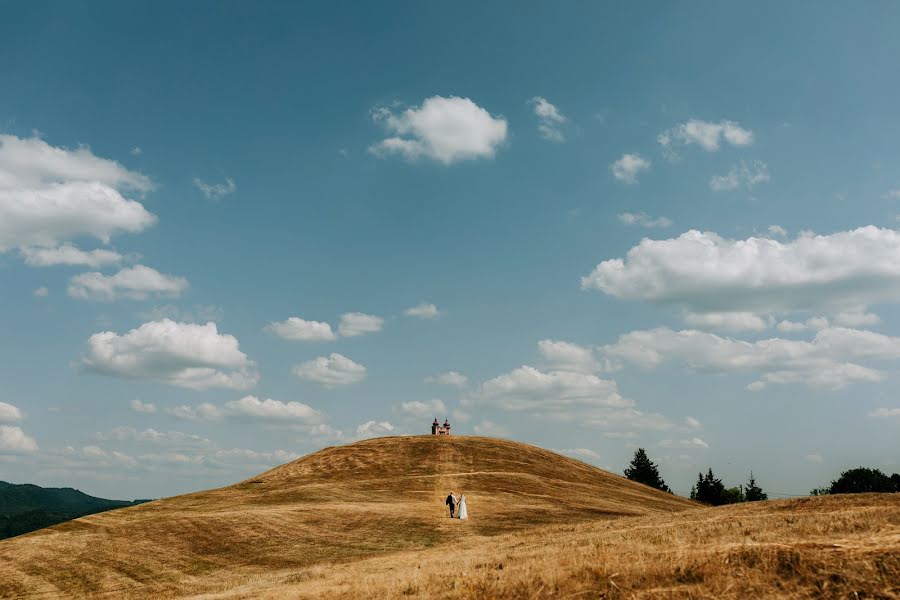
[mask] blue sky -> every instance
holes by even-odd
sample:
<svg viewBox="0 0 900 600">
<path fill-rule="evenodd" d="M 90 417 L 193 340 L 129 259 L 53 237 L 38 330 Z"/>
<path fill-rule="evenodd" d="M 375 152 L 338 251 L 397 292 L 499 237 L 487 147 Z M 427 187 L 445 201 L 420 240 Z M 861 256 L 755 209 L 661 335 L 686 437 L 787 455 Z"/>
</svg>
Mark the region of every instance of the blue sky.
<svg viewBox="0 0 900 600">
<path fill-rule="evenodd" d="M 505 436 L 558 450 L 620 473 L 636 446 L 645 446 L 674 490 L 686 494 L 698 471 L 710 466 L 733 486 L 751 471 L 772 494 L 803 494 L 859 463 L 897 472 L 900 404 L 895 392 L 900 345 L 900 234 L 895 230 L 900 209 L 897 6 L 892 3 L 687 3 L 667 8 L 654 3 L 382 3 L 348 8 L 326 3 L 89 3 L 7 4 L 0 37 L 0 479 L 79 488 L 107 497 L 158 497 L 235 481 L 324 446 L 387 433 L 425 433 L 432 418 L 450 418 L 459 433 Z"/>
</svg>

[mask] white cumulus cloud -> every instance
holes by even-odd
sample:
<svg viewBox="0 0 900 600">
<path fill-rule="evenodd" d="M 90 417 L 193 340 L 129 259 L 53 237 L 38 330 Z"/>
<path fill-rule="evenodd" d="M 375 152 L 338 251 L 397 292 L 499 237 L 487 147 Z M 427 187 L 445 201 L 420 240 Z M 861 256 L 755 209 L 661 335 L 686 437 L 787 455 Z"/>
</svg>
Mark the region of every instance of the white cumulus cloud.
<svg viewBox="0 0 900 600">
<path fill-rule="evenodd" d="M 564 371 L 553 371 L 545 372 L 526 365 L 513 370 L 483 383 L 478 391 L 467 397 L 467 402 L 494 406 L 508 410 L 532 410 L 540 412 L 563 411 L 573 406 L 629 407 L 633 403 L 619 395 L 615 381 L 602 379 L 592 374 Z"/>
<path fill-rule="evenodd" d="M 70 296 L 78 299 L 108 302 L 123 298 L 137 300 L 162 297 L 178 297 L 190 286 L 185 278 L 162 273 L 152 268 L 140 264 L 129 268 L 122 269 L 115 274 L 107 276 L 99 272 L 82 273 L 71 278 L 67 291 Z"/>
<path fill-rule="evenodd" d="M 224 419 L 247 422 L 256 421 L 287 425 L 316 425 L 322 423 L 324 419 L 324 414 L 303 403 L 295 401 L 284 402 L 271 399 L 259 399 L 251 394 L 240 399 L 227 402 L 222 405 L 217 405 L 210 403 L 203 403 L 194 406 L 184 405 L 167 409 L 166 412 L 179 418 L 198 421 L 219 421 Z"/>
<path fill-rule="evenodd" d="M 93 334 L 89 339 L 87 352 L 81 357 L 81 366 L 84 371 L 133 379 L 145 379 L 191 389 L 225 388 L 236 389 L 247 389 L 254 386 L 258 379 L 254 364 L 239 348 L 238 340 L 230 335 L 219 333 L 215 323 L 200 324 L 180 323 L 164 319 L 145 323 L 123 335 L 110 331 Z"/>
<path fill-rule="evenodd" d="M 11 404 L 3 402 L 0 402 L 0 422 L 17 422 L 22 420 L 23 416 L 21 410 L 17 407 Z"/>
<path fill-rule="evenodd" d="M 329 324 L 325 322 L 311 321 L 296 317 L 290 317 L 286 321 L 280 322 L 273 322 L 267 325 L 266 329 L 282 339 L 293 341 L 332 341 L 337 337 Z"/>
<path fill-rule="evenodd" d="M 372 111 L 373 120 L 382 124 L 393 135 L 371 146 L 370 151 L 378 156 L 397 154 L 409 160 L 429 158 L 447 165 L 463 160 L 493 157 L 507 136 L 507 121 L 501 117 L 495 117 L 468 98 L 434 96 L 424 100 L 420 107 L 412 107 L 396 114 L 387 108 L 379 107 Z"/>
<path fill-rule="evenodd" d="M 733 332 L 746 331 L 761 331 L 771 326 L 772 321 L 750 312 L 739 312 L 732 312 L 686 313 L 684 317 L 685 322 L 693 327 L 714 329 Z"/>
<path fill-rule="evenodd" d="M 819 331 L 811 341 L 774 338 L 751 342 L 722 337 L 715 334 L 693 330 L 675 331 L 662 327 L 650 330 L 632 331 L 619 337 L 616 343 L 603 347 L 604 351 L 609 357 L 650 369 L 666 363 L 678 363 L 700 372 L 725 373 L 743 373 L 759 377 L 747 387 L 752 391 L 763 389 L 767 384 L 803 384 L 809 387 L 824 389 L 839 389 L 852 383 L 883 381 L 883 372 L 859 362 L 896 360 L 900 358 L 900 339 L 873 332 L 842 328 L 827 328 Z"/>
<path fill-rule="evenodd" d="M 615 179 L 626 184 L 633 184 L 637 182 L 637 176 L 643 172 L 649 170 L 651 162 L 637 154 L 625 153 L 609 167 L 612 174 Z"/>
<path fill-rule="evenodd" d="M 605 370 L 607 365 L 602 364 L 596 357 L 592 349 L 569 342 L 554 340 L 540 340 L 538 344 L 538 349 L 545 362 L 551 369 L 581 373 L 594 373 Z"/>
<path fill-rule="evenodd" d="M 626 257 L 603 261 L 581 281 L 583 289 L 595 289 L 619 298 L 685 306 L 691 313 L 744 312 L 767 314 L 797 311 L 830 314 L 850 311 L 859 315 L 868 304 L 896 302 L 900 293 L 900 231 L 869 226 L 825 235 L 803 232 L 793 240 L 784 242 L 765 237 L 751 237 L 742 240 L 726 239 L 713 232 L 689 231 L 675 238 L 660 240 L 645 239 L 628 251 Z"/>
<path fill-rule="evenodd" d="M 395 430 L 395 428 L 389 421 L 378 421 L 370 420 L 358 426 L 356 430 L 356 439 L 364 439 L 388 435 L 392 434 Z"/>
<path fill-rule="evenodd" d="M 12 135 L 0 135 L 0 253 L 14 248 L 59 246 L 79 236 L 89 236 L 108 244 L 112 235 L 122 232 L 139 232 L 154 224 L 157 219 L 138 202 L 122 196 L 124 190 L 146 192 L 154 187 L 147 176 L 126 169 L 117 162 L 97 157 L 86 146 L 71 150 L 52 146 L 38 137 L 22 139 Z"/>
<path fill-rule="evenodd" d="M 342 313 L 338 327 L 339 334 L 344 337 L 353 337 L 380 331 L 383 327 L 384 319 L 377 316 L 358 312 Z"/>
<path fill-rule="evenodd" d="M 14 426 L 0 425 L 0 454 L 18 454 L 34 452 L 38 450 L 38 446 L 34 439 L 27 435 L 20 427 Z"/>
<path fill-rule="evenodd" d="M 356 383 L 365 378 L 366 374 L 365 367 L 338 353 L 332 353 L 328 356 L 321 356 L 309 361 L 298 364 L 293 369 L 293 373 L 299 378 L 318 383 L 327 388 Z"/>
</svg>

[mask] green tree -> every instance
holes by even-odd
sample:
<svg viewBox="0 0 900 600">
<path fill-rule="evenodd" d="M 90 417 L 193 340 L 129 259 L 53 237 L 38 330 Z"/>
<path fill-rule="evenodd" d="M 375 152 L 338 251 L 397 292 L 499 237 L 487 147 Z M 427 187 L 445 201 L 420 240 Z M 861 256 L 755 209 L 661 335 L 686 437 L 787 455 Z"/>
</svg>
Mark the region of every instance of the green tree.
<svg viewBox="0 0 900 600">
<path fill-rule="evenodd" d="M 834 494 L 876 492 L 892 492 L 897 491 L 894 481 L 878 469 L 859 467 L 842 472 L 837 480 L 832 481 L 829 493 Z"/>
<path fill-rule="evenodd" d="M 698 480 L 694 487 L 691 498 L 698 501 L 715 506 L 726 504 L 728 496 L 724 485 L 720 479 L 716 478 L 710 468 L 705 476 L 701 473 L 698 474 Z"/>
<path fill-rule="evenodd" d="M 728 488 L 724 491 L 721 504 L 727 504 L 740 503 L 745 501 L 745 495 L 741 486 Z"/>
<path fill-rule="evenodd" d="M 752 470 L 749 479 L 744 491 L 744 500 L 749 502 L 756 501 L 767 500 L 768 498 L 767 494 L 757 485 Z"/>
<path fill-rule="evenodd" d="M 624 474 L 629 480 L 635 481 L 663 491 L 671 493 L 671 491 L 659 474 L 657 465 L 652 462 L 647 455 L 644 448 L 638 448 L 635 452 L 634 456 L 628 468 L 625 469 Z"/>
</svg>

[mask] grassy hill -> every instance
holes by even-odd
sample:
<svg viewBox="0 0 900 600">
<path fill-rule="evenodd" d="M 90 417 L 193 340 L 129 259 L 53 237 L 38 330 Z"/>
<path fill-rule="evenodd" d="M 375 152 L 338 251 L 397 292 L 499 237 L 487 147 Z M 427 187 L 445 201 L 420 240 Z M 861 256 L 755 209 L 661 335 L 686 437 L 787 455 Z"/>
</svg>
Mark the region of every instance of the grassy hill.
<svg viewBox="0 0 900 600">
<path fill-rule="evenodd" d="M 140 503 L 141 501 L 128 501 L 110 500 L 94 497 L 72 488 L 46 488 L 29 484 L 13 484 L 0 481 L 0 540 L 86 515 Z"/>
<path fill-rule="evenodd" d="M 838 592 L 887 590 L 900 579 L 900 494 L 763 503 L 708 509 L 537 447 L 489 438 L 423 436 L 383 438 L 323 450 L 229 487 L 172 498 L 92 516 L 0 542 L 0 597 L 90 596 L 124 598 L 169 597 L 231 598 L 406 597 L 610 597 L 822 597 L 803 590 Z M 448 520 L 443 500 L 449 490 L 466 493 L 471 518 L 467 521 Z"/>
<path fill-rule="evenodd" d="M 0 596 L 68 590 L 75 594 L 106 593 L 117 596 L 206 591 L 220 585 L 224 577 L 234 579 L 286 569 L 298 569 L 329 561 L 348 561 L 390 552 L 422 549 L 457 542 L 465 536 L 490 536 L 545 524 L 565 524 L 581 521 L 679 511 L 694 506 L 689 501 L 651 489 L 571 459 L 532 446 L 489 438 L 420 436 L 380 438 L 340 447 L 328 448 L 229 487 L 172 498 L 81 519 L 0 543 Z M 450 521 L 443 501 L 450 490 L 466 494 L 471 517 L 468 522 Z"/>
</svg>

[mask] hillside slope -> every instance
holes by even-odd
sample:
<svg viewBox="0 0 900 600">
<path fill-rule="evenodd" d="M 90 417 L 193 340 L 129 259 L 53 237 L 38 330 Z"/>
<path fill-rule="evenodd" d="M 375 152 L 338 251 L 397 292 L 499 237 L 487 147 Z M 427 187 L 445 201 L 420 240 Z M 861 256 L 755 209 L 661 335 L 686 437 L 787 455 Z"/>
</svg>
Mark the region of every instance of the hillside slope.
<svg viewBox="0 0 900 600">
<path fill-rule="evenodd" d="M 418 598 L 432 600 L 551 598 L 738 600 L 753 598 L 808 600 L 857 598 L 900 599 L 900 493 L 838 495 L 698 508 L 684 512 L 540 527 L 488 538 L 468 537 L 454 544 L 449 561 L 446 547 L 378 556 L 333 570 L 319 566 L 263 577 L 219 593 L 200 596 L 204 600 L 299 600 L 385 598 Z"/>
<path fill-rule="evenodd" d="M 645 487 L 572 459 L 528 445 L 489 438 L 420 436 L 381 438 L 323 450 L 229 487 L 186 495 L 88 517 L 0 543 L 0 596 L 94 594 L 120 597 L 173 596 L 227 589 L 254 577 L 321 564 L 354 560 L 391 552 L 423 549 L 478 536 L 491 536 L 543 525 L 682 511 L 694 506 L 692 502 Z M 471 518 L 464 522 L 448 520 L 443 500 L 450 490 L 466 494 Z"/>
</svg>

